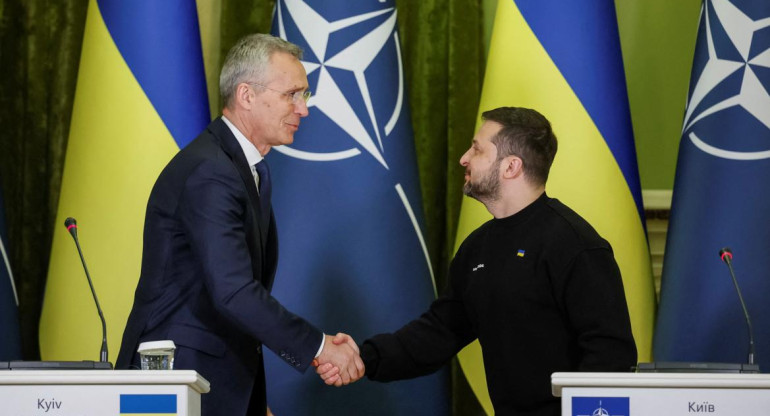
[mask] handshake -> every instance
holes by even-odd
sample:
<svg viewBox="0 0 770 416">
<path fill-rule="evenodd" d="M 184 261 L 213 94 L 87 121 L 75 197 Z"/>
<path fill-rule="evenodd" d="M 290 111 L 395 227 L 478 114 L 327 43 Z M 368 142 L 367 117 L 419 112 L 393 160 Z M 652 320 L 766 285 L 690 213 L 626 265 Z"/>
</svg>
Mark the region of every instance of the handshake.
<svg viewBox="0 0 770 416">
<path fill-rule="evenodd" d="M 349 335 L 342 333 L 338 333 L 333 337 L 329 335 L 325 335 L 325 341 L 323 349 L 318 357 L 313 360 L 313 366 L 317 367 L 316 372 L 327 385 L 332 385 L 339 387 L 359 380 L 365 373 L 365 367 L 361 358 L 359 348 L 353 339 Z"/>
</svg>

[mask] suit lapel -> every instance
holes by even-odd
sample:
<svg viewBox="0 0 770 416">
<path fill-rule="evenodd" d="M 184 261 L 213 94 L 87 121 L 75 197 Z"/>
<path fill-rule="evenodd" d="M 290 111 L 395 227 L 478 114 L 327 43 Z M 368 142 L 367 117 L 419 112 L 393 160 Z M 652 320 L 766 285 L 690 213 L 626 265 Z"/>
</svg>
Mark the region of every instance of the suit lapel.
<svg viewBox="0 0 770 416">
<path fill-rule="evenodd" d="M 268 225 L 260 223 L 261 213 L 259 197 L 253 175 L 240 145 L 225 122 L 219 117 L 209 125 L 209 130 L 219 139 L 222 149 L 231 159 L 245 186 L 250 202 L 254 228 L 252 235 L 258 236 L 256 247 L 252 246 L 251 241 L 247 241 L 252 248 L 252 253 L 265 261 L 265 250 L 268 234 Z M 259 275 L 264 275 L 261 269 Z M 252 256 L 253 260 L 258 257 Z"/>
</svg>

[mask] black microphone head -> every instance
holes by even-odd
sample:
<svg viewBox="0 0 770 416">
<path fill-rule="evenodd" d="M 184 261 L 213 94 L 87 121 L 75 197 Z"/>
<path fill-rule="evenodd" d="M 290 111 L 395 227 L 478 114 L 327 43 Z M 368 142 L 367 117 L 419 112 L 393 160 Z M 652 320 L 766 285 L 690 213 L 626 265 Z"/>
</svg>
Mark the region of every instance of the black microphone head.
<svg viewBox="0 0 770 416">
<path fill-rule="evenodd" d="M 75 219 L 71 217 L 67 217 L 69 218 L 66 218 L 64 224 L 67 229 L 74 238 L 76 238 L 77 234 L 77 223 Z"/>
<path fill-rule="evenodd" d="M 720 258 L 725 262 L 732 260 L 733 255 L 731 249 L 728 247 L 723 247 L 719 252 Z"/>
</svg>

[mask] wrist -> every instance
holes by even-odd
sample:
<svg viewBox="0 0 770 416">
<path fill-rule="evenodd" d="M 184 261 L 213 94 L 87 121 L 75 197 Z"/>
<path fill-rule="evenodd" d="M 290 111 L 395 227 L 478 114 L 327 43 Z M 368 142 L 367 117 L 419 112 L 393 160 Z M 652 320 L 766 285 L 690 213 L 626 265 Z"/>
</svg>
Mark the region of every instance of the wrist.
<svg viewBox="0 0 770 416">
<path fill-rule="evenodd" d="M 322 332 L 322 339 L 319 347 L 312 362 L 312 364 L 315 368 L 319 365 L 318 358 L 321 354 L 324 348 L 326 339 L 326 334 Z"/>
</svg>

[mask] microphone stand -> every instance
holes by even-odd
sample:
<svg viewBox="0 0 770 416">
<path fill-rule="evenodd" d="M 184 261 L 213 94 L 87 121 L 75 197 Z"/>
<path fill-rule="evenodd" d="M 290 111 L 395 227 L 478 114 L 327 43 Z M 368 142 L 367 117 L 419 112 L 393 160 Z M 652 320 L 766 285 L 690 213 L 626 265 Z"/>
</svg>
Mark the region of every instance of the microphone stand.
<svg viewBox="0 0 770 416">
<path fill-rule="evenodd" d="M 719 251 L 721 259 L 727 264 L 733 283 L 739 298 L 748 327 L 749 335 L 749 345 L 748 364 L 755 364 L 754 360 L 755 354 L 755 348 L 753 332 L 753 328 L 748 310 L 745 303 L 732 266 L 732 251 L 726 247 Z"/>
<path fill-rule="evenodd" d="M 65 225 L 73 237 L 83 266 L 90 289 L 97 308 L 98 313 L 101 321 L 103 338 L 102 339 L 102 344 L 100 352 L 100 362 L 108 362 L 108 352 L 107 339 L 106 322 L 96 294 L 80 245 L 77 235 L 77 225 L 75 219 L 70 217 L 65 220 Z"/>
</svg>

